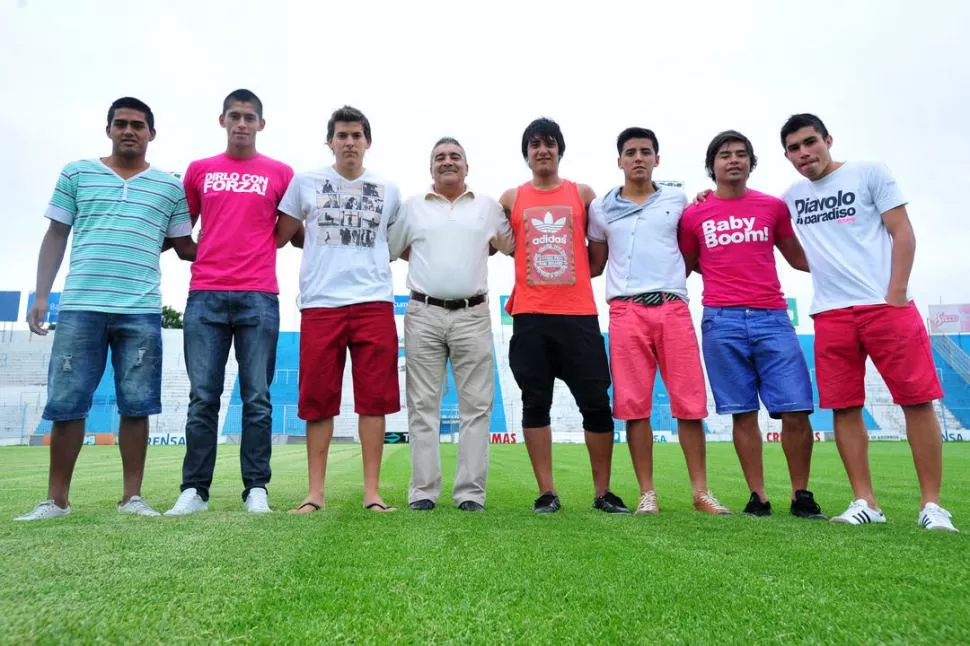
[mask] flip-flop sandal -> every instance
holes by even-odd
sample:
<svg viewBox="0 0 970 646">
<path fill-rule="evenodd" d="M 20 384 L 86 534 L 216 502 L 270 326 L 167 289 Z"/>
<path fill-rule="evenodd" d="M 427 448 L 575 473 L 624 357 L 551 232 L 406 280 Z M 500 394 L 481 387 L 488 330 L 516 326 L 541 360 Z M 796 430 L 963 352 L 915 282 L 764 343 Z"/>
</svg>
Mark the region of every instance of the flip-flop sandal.
<svg viewBox="0 0 970 646">
<path fill-rule="evenodd" d="M 300 506 L 293 510 L 291 510 L 291 513 L 300 513 L 300 510 L 308 506 L 313 508 L 313 511 L 307 513 L 313 513 L 320 510 L 321 506 L 315 503 L 307 501 L 301 504 Z"/>
<path fill-rule="evenodd" d="M 378 502 L 374 502 L 365 506 L 365 510 L 373 510 L 376 508 L 383 512 L 397 511 L 395 507 L 388 506 Z"/>
</svg>

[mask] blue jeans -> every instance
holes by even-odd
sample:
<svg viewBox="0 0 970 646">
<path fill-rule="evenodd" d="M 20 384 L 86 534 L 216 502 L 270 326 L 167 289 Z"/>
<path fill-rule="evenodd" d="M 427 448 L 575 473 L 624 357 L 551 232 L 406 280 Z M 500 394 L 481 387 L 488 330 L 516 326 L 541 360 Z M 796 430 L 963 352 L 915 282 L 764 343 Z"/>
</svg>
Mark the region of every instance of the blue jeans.
<svg viewBox="0 0 970 646">
<path fill-rule="evenodd" d="M 270 388 L 274 375 L 279 326 L 279 304 L 277 295 L 260 292 L 224 291 L 192 291 L 189 295 L 184 316 L 184 354 L 190 385 L 190 398 L 186 426 L 186 450 L 181 491 L 194 487 L 203 500 L 208 500 L 215 464 L 218 435 L 218 418 L 227 361 L 231 344 L 235 347 L 243 409 L 240 458 L 245 500 L 251 488 L 265 488 L 271 479 L 272 415 Z"/>
<path fill-rule="evenodd" d="M 805 357 L 786 311 L 736 307 L 705 307 L 702 320 L 702 345 L 708 375 L 718 414 L 737 414 L 759 410 L 759 395 L 771 417 L 778 418 L 784 413 L 804 411 L 810 413 L 814 410 L 813 391 Z"/>
<path fill-rule="evenodd" d="M 66 421 L 86 418 L 92 405 L 92 399 L 104 373 L 109 348 L 111 349 L 118 413 L 126 417 L 144 417 L 161 413 L 162 342 L 160 314 L 114 314 L 90 311 L 61 310 L 55 330 L 48 374 L 48 400 L 42 415 L 45 420 Z"/>
</svg>

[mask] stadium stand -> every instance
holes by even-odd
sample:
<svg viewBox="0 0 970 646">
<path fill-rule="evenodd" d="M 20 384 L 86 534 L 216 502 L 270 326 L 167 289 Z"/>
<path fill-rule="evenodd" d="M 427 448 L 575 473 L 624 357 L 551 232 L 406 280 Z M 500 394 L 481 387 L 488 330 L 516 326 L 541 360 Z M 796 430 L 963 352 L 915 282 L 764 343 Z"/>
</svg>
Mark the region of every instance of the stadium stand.
<svg viewBox="0 0 970 646">
<path fill-rule="evenodd" d="M 54 333 L 43 338 L 24 331 L 14 331 L 0 339 L 0 443 L 27 443 L 50 430 L 41 417 L 46 395 L 47 367 Z M 939 411 L 944 432 L 960 432 L 965 438 L 970 425 L 970 335 L 933 335 L 933 351 L 946 393 Z M 158 443 L 176 443 L 183 434 L 189 396 L 189 383 L 185 372 L 181 330 L 163 330 L 163 413 L 151 419 L 151 433 L 160 438 Z M 305 436 L 305 425 L 297 416 L 299 335 L 295 332 L 281 332 L 277 354 L 277 368 L 271 393 L 274 410 L 273 430 L 279 441 L 298 440 Z M 496 402 L 492 423 L 493 441 L 522 442 L 519 421 L 521 416 L 520 393 L 508 367 L 508 326 L 497 326 L 494 333 Z M 898 438 L 904 434 L 903 417 L 872 365 L 867 373 L 867 404 L 863 417 L 873 437 Z M 235 358 L 231 352 L 225 375 L 220 421 L 223 441 L 239 442 L 242 409 Z M 552 420 L 555 441 L 582 442 L 581 419 L 564 384 L 556 382 Z M 88 432 L 116 432 L 118 423 L 113 384 L 113 372 L 110 362 L 95 395 L 95 404 L 89 418 Z M 354 441 L 357 437 L 351 373 L 352 366 L 348 357 L 341 411 L 334 426 L 337 440 Z M 653 429 L 672 441 L 676 439 L 676 421 L 670 415 L 669 397 L 661 379 L 656 379 Z M 457 396 L 450 371 L 443 395 L 441 427 L 444 441 L 454 441 L 457 430 Z M 709 394 L 710 417 L 705 421 L 710 440 L 730 440 L 731 417 L 715 415 L 713 399 Z M 404 390 L 404 360 L 402 343 L 400 368 L 402 411 L 387 418 L 388 433 L 407 432 Z M 831 432 L 832 412 L 817 409 L 812 418 L 815 431 Z M 813 336 L 799 335 L 814 381 Z M 780 423 L 761 412 L 760 419 L 765 433 L 780 431 Z M 617 438 L 623 441 L 623 424 L 617 421 Z"/>
</svg>

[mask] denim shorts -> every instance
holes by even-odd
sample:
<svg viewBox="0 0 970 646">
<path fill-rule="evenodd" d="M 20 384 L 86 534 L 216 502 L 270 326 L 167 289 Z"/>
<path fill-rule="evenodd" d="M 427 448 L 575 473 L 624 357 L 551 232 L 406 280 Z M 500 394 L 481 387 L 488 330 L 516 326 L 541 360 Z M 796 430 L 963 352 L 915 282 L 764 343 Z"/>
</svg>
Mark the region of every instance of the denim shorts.
<svg viewBox="0 0 970 646">
<path fill-rule="evenodd" d="M 760 410 L 759 397 L 772 417 L 777 418 L 783 413 L 804 411 L 810 413 L 814 411 L 813 391 L 805 357 L 786 311 L 735 307 L 705 307 L 701 325 L 703 352 L 707 371 L 718 414 L 736 414 Z"/>
<path fill-rule="evenodd" d="M 160 314 L 116 314 L 88 311 L 60 310 L 55 330 L 48 375 L 48 399 L 43 414 L 44 420 L 65 421 L 86 418 L 91 408 L 93 396 L 104 374 L 109 347 L 111 352 L 118 412 L 124 417 L 141 417 L 158 414 L 161 410 L 162 343 Z"/>
</svg>

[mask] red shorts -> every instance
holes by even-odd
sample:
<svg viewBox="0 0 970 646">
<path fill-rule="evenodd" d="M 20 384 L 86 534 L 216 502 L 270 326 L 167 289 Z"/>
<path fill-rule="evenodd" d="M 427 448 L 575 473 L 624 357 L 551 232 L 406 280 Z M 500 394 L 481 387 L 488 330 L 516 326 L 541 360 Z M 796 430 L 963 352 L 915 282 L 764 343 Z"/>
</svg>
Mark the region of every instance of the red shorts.
<svg viewBox="0 0 970 646">
<path fill-rule="evenodd" d="M 943 393 L 932 355 L 931 346 L 923 320 L 914 303 L 899 308 L 888 304 L 851 307 L 823 312 L 814 316 L 816 375 L 821 408 L 832 409 L 852 408 L 864 405 L 866 360 L 870 356 L 875 366 L 887 385 L 895 403 L 899 405 L 914 405 L 926 403 L 942 397 Z"/>
<path fill-rule="evenodd" d="M 303 420 L 316 421 L 339 415 L 344 371 L 348 347 L 351 356 L 355 411 L 359 415 L 378 416 L 396 413 L 401 409 L 398 373 L 398 338 L 392 302 L 371 302 L 335 308 L 310 308 L 302 311 L 300 343 L 298 417 Z"/>
<path fill-rule="evenodd" d="M 610 303 L 609 343 L 610 363 L 614 392 L 613 416 L 621 421 L 651 418 L 655 378 L 658 368 L 669 395 L 672 418 L 688 420 L 707 418 L 706 388 L 697 340 L 689 309 L 685 302 L 678 300 L 655 306 L 647 306 L 614 298 Z"/>
</svg>

